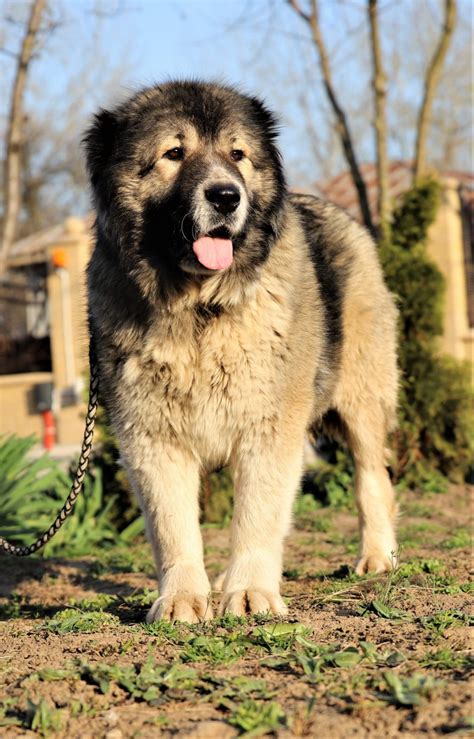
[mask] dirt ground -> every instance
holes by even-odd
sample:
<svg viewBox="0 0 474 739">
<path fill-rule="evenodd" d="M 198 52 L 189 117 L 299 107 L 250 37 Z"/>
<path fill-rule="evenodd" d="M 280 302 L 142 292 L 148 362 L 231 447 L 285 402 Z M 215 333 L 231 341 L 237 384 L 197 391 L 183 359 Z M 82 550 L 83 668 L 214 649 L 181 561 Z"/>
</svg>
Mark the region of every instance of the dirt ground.
<svg viewBox="0 0 474 739">
<path fill-rule="evenodd" d="M 153 569 L 147 544 L 110 550 L 76 560 L 31 558 L 27 560 L 3 558 L 0 588 L 0 737 L 54 736 L 71 738 L 186 737 L 197 739 L 225 739 L 237 736 L 317 737 L 321 738 L 466 736 L 472 731 L 472 695 L 468 680 L 469 648 L 471 550 L 469 536 L 472 488 L 457 487 L 444 494 L 401 494 L 400 544 L 402 564 L 392 576 L 356 578 L 350 570 L 358 544 L 355 512 L 301 504 L 286 552 L 283 592 L 291 611 L 285 624 L 261 616 L 248 621 L 226 618 L 204 626 L 190 627 L 158 623 L 148 627 L 144 623 L 145 612 L 155 596 Z M 213 575 L 223 569 L 228 553 L 228 529 L 206 528 L 204 532 L 208 570 Z"/>
</svg>

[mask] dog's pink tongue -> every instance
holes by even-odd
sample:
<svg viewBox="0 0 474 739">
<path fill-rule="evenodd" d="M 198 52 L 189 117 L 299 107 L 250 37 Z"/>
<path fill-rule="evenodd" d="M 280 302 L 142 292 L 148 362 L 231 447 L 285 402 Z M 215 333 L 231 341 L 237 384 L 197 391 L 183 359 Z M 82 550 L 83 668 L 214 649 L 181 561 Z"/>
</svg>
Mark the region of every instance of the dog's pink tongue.
<svg viewBox="0 0 474 739">
<path fill-rule="evenodd" d="M 209 269 L 216 270 L 222 270 L 227 268 L 232 264 L 233 258 L 233 245 L 230 239 L 215 238 L 208 236 L 202 236 L 193 243 L 193 250 L 197 258 L 202 265 Z"/>
</svg>

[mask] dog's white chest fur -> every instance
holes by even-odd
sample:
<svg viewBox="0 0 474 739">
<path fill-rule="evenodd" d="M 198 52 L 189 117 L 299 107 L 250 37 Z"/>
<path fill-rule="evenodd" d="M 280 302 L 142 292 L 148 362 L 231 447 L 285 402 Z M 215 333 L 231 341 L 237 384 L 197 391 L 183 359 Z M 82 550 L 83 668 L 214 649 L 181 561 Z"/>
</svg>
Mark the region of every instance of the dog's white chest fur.
<svg viewBox="0 0 474 739">
<path fill-rule="evenodd" d="M 122 380 L 130 395 L 146 393 L 150 433 L 166 437 L 174 435 L 207 467 L 227 462 L 239 438 L 251 436 L 256 423 L 259 427 L 259 435 L 266 424 L 269 430 L 278 414 L 279 387 L 284 381 L 284 358 L 288 350 L 286 338 L 287 327 L 279 304 L 265 292 L 260 291 L 244 309 L 212 317 L 198 327 L 193 311 L 185 312 L 179 317 L 165 318 L 151 327 L 146 337 L 142 352 L 129 358 L 123 369 Z"/>
</svg>

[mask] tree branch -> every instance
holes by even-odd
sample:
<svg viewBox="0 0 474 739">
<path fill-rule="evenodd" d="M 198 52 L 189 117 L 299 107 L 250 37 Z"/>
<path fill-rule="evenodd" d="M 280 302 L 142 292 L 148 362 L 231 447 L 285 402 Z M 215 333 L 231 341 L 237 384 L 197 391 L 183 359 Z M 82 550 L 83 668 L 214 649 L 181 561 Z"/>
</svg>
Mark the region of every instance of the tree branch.
<svg viewBox="0 0 474 739">
<path fill-rule="evenodd" d="M 386 78 L 383 67 L 378 18 L 378 0 L 368 0 L 368 6 L 373 74 L 372 85 L 374 94 L 375 112 L 374 123 L 376 146 L 376 159 L 378 187 L 379 234 L 382 241 L 388 241 L 390 230 L 390 205 L 389 182 L 389 169 L 387 149 L 386 95 Z"/>
<path fill-rule="evenodd" d="M 352 179 L 358 195 L 360 208 L 364 224 L 373 236 L 375 232 L 370 211 L 366 186 L 362 176 L 356 155 L 346 115 L 339 102 L 334 87 L 327 52 L 321 32 L 319 21 L 318 6 L 317 0 L 311 0 L 311 14 L 303 11 L 297 0 L 288 0 L 289 4 L 295 11 L 309 26 L 314 44 L 317 50 L 325 89 L 336 119 L 336 126 L 346 160 L 349 166 Z"/>
<path fill-rule="evenodd" d="M 438 84 L 443 65 L 456 24 L 456 0 L 445 0 L 445 13 L 443 27 L 438 43 L 426 73 L 424 84 L 424 90 L 422 103 L 420 107 L 417 123 L 417 132 L 415 150 L 414 180 L 419 179 L 426 170 L 426 145 L 428 130 L 431 118 L 434 95 Z"/>
<path fill-rule="evenodd" d="M 7 258 L 14 240 L 21 203 L 21 157 L 23 118 L 23 100 L 28 68 L 33 53 L 42 15 L 45 5 L 45 0 L 33 0 L 27 28 L 22 43 L 12 92 L 6 146 L 4 186 L 4 209 L 2 241 L 0 248 L 0 277 L 5 272 Z"/>
</svg>

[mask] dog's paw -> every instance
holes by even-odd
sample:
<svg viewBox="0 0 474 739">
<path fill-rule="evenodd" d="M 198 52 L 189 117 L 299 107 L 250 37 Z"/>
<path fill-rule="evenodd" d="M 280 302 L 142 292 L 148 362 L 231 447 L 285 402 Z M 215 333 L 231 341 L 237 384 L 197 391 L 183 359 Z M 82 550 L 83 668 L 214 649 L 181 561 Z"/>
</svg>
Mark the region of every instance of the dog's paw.
<svg viewBox="0 0 474 739">
<path fill-rule="evenodd" d="M 213 619 L 213 613 L 209 598 L 206 596 L 184 592 L 166 596 L 159 597 L 154 603 L 147 615 L 146 620 L 148 624 L 158 620 L 178 621 L 189 623 L 196 623 Z"/>
<path fill-rule="evenodd" d="M 370 554 L 362 555 L 359 557 L 355 564 L 355 573 L 360 576 L 370 573 L 378 574 L 391 571 L 397 566 L 397 557 L 395 553 L 387 554 L 376 552 Z"/>
<path fill-rule="evenodd" d="M 270 613 L 274 615 L 283 615 L 287 613 L 287 607 L 279 594 L 261 590 L 250 589 L 224 593 L 219 610 L 220 615 L 229 614 L 237 616 L 245 616 L 260 613 Z"/>
</svg>

